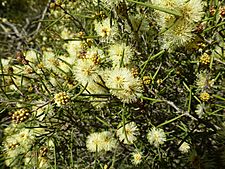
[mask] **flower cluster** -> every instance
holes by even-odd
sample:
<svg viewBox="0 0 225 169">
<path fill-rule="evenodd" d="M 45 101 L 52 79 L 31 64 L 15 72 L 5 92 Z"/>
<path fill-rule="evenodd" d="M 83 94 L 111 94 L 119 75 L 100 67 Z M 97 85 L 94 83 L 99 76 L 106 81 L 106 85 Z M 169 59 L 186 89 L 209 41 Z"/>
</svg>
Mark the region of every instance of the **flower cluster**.
<svg viewBox="0 0 225 169">
<path fill-rule="evenodd" d="M 66 92 L 59 92 L 61 93 L 57 93 L 54 97 L 54 100 L 58 107 L 59 106 L 65 105 L 69 102 L 70 98 Z"/>
<path fill-rule="evenodd" d="M 3 141 L 4 149 L 4 155 L 6 159 L 5 162 L 6 166 L 15 168 L 20 166 L 23 165 L 27 167 L 36 165 L 41 169 L 45 167 L 49 167 L 48 161 L 45 156 L 41 157 L 41 156 L 38 157 L 38 161 L 36 161 L 35 153 L 30 151 L 33 147 L 35 143 L 36 137 L 37 136 L 44 132 L 44 130 L 40 128 L 32 129 L 25 128 L 24 124 L 12 124 L 5 129 L 4 133 L 6 136 L 5 140 Z M 22 156 L 22 160 L 20 160 L 20 159 Z M 23 156 L 24 156 L 26 157 L 24 159 Z"/>
<path fill-rule="evenodd" d="M 200 63 L 205 64 L 203 65 L 208 65 L 210 62 L 210 56 L 206 53 L 204 53 L 200 58 Z"/>
<path fill-rule="evenodd" d="M 21 109 L 20 109 L 16 111 L 12 114 L 12 120 L 16 123 L 20 123 L 28 119 L 30 115 L 30 113 L 28 109 L 23 109 L 25 108 Z"/>
<path fill-rule="evenodd" d="M 199 0 L 72 0 L 55 0 L 48 3 L 40 15 L 31 20 L 27 18 L 23 29 L 17 27 L 13 20 L 0 18 L 1 34 L 0 39 L 6 39 L 13 42 L 12 49 L 15 57 L 7 57 L 7 53 L 2 52 L 0 58 L 0 115 L 1 119 L 0 130 L 2 145 L 0 149 L 0 165 L 4 168 L 35 168 L 39 169 L 56 168 L 180 168 L 195 168 L 196 158 L 203 168 L 210 168 L 205 162 L 206 158 L 213 156 L 221 149 L 221 143 L 217 137 L 223 129 L 224 117 L 224 66 L 225 62 L 224 55 L 225 45 L 223 36 L 225 11 L 224 4 L 219 1 L 214 2 Z"/>
<path fill-rule="evenodd" d="M 163 12 L 157 12 L 157 18 L 156 20 L 158 24 L 161 28 L 162 34 L 161 40 L 163 44 L 163 48 L 168 49 L 171 51 L 175 48 L 177 47 L 181 47 L 185 45 L 189 42 L 194 39 L 194 35 L 192 32 L 195 28 L 196 27 L 196 23 L 200 21 L 204 13 L 203 12 L 203 2 L 200 0 L 192 0 L 188 1 L 184 0 L 153 0 L 152 3 L 159 6 L 176 11 L 179 16 L 177 17 L 173 15 Z"/>
<path fill-rule="evenodd" d="M 111 151 L 117 147 L 117 143 L 116 139 L 113 138 L 113 134 L 111 132 L 107 131 L 102 131 L 104 132 L 96 132 L 91 134 L 87 137 L 86 144 L 87 149 L 91 152 L 110 151 Z"/>
</svg>

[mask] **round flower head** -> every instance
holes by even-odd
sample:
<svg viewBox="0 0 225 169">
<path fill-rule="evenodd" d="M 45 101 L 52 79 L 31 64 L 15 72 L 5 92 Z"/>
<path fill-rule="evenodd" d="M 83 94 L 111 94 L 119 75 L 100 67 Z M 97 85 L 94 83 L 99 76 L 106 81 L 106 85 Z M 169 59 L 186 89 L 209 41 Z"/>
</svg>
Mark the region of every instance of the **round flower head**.
<svg viewBox="0 0 225 169">
<path fill-rule="evenodd" d="M 181 46 L 183 46 L 189 42 L 194 38 L 194 36 L 192 32 L 192 26 L 186 24 L 180 23 L 177 21 L 173 26 L 162 35 L 161 41 L 163 44 L 162 48 L 163 47 L 165 49 L 169 49 L 171 51 L 175 48 Z"/>
<path fill-rule="evenodd" d="M 199 22 L 204 14 L 203 9 L 204 5 L 203 7 L 203 2 L 200 0 L 190 0 L 186 2 L 181 8 L 181 12 L 183 15 L 183 19 L 190 22 Z"/>
<path fill-rule="evenodd" d="M 204 53 L 200 58 L 200 63 L 205 64 L 203 65 L 208 65 L 210 62 L 210 56 L 206 53 Z"/>
<path fill-rule="evenodd" d="M 42 62 L 45 68 L 47 68 L 54 71 L 56 70 L 60 63 L 59 59 L 56 57 L 52 50 L 53 49 L 47 49 L 47 50 L 43 52 L 43 58 Z"/>
<path fill-rule="evenodd" d="M 14 112 L 12 116 L 12 120 L 16 123 L 20 123 L 28 119 L 30 115 L 30 113 L 28 109 L 27 109 L 21 108 L 23 109 L 20 109 Z"/>
<path fill-rule="evenodd" d="M 203 4 L 201 0 L 192 0 L 188 1 L 182 0 L 152 0 L 152 3 L 158 6 L 161 6 L 172 10 L 176 10 L 180 12 L 181 12 L 182 16 L 179 19 L 189 23 L 198 22 L 200 21 L 204 13 L 203 12 Z M 168 23 L 167 21 L 170 19 L 174 20 L 175 19 L 167 16 L 171 16 L 171 15 L 164 12 L 158 11 L 157 12 L 162 22 L 160 23 Z M 163 26 L 162 24 L 161 26 Z"/>
<path fill-rule="evenodd" d="M 157 5 L 173 10 L 180 12 L 182 16 L 178 17 L 178 18 L 172 15 L 163 12 L 157 11 L 157 15 L 158 15 L 156 20 L 158 24 L 163 30 L 167 30 L 162 34 L 161 41 L 163 45 L 163 48 L 169 49 L 171 51 L 176 47 L 184 46 L 186 44 L 192 40 L 194 36 L 192 32 L 195 28 L 195 23 L 200 21 L 204 13 L 202 12 L 203 10 L 202 0 L 192 0 L 185 2 L 187 1 L 181 0 L 153 0 L 153 4 Z"/>
<path fill-rule="evenodd" d="M 123 141 L 124 144 L 133 144 L 134 142 L 134 140 L 135 142 L 137 138 L 136 137 L 139 133 L 139 131 L 137 127 L 135 122 L 129 122 L 131 123 L 127 123 L 124 127 L 121 125 L 120 125 L 118 130 L 117 130 L 116 134 L 121 142 Z"/>
<path fill-rule="evenodd" d="M 15 133 L 14 135 L 8 136 L 7 136 L 3 142 L 4 147 L 6 151 L 11 151 L 17 149 L 20 145 L 19 141 L 17 139 Z"/>
<path fill-rule="evenodd" d="M 22 128 L 20 132 L 17 134 L 16 133 L 16 137 L 18 141 L 21 145 L 25 146 L 26 148 L 27 149 L 32 146 L 32 142 L 34 141 L 35 136 L 33 132 L 33 130 L 24 128 Z"/>
<path fill-rule="evenodd" d="M 106 151 L 110 151 L 115 148 L 116 148 L 117 144 L 115 139 L 112 137 L 112 133 L 107 131 L 103 131 L 105 132 L 97 132 L 90 134 L 87 138 L 86 145 L 87 149 L 91 152 L 98 152 L 103 150 Z"/>
<path fill-rule="evenodd" d="M 159 6 L 170 9 L 175 10 L 173 9 L 178 10 L 180 6 L 181 6 L 185 3 L 184 2 L 183 0 L 152 0 L 152 3 L 157 6 Z M 166 27 L 171 24 L 176 20 L 175 16 L 169 14 L 164 12 L 158 11 L 156 11 L 157 16 L 156 19 L 158 25 L 163 28 Z"/>
<path fill-rule="evenodd" d="M 143 156 L 142 158 L 142 152 L 138 151 L 136 151 L 132 153 L 132 159 L 133 157 L 132 162 L 135 166 L 136 165 L 140 164 L 142 161 Z"/>
<path fill-rule="evenodd" d="M 73 71 L 74 70 L 76 80 L 81 83 L 81 84 L 85 86 L 86 84 L 94 81 L 98 81 L 99 77 L 98 76 L 99 66 L 94 63 L 96 62 L 94 62 L 90 59 L 78 59 L 77 62 L 76 66 L 75 64 Z"/>
<path fill-rule="evenodd" d="M 97 133 L 93 133 L 88 136 L 86 142 L 86 146 L 88 150 L 88 151 L 93 152 L 97 152 L 102 150 L 102 146 L 101 145 L 102 139 L 100 134 L 96 132 Z"/>
<path fill-rule="evenodd" d="M 78 53 L 83 50 L 84 46 L 83 42 L 81 41 L 70 41 L 63 46 L 67 51 L 69 53 L 70 57 L 77 58 Z"/>
<path fill-rule="evenodd" d="M 92 46 L 91 48 L 87 50 L 86 57 L 87 59 L 91 59 L 95 64 L 99 64 L 102 58 L 103 59 L 105 57 L 104 54 L 104 52 L 100 49 L 96 47 L 94 47 Z"/>
<path fill-rule="evenodd" d="M 200 99 L 204 102 L 207 102 L 210 98 L 210 97 L 209 93 L 205 92 L 200 93 L 200 97 L 199 95 Z"/>
<path fill-rule="evenodd" d="M 106 85 L 110 90 L 111 94 L 119 98 L 122 102 L 127 103 L 135 102 L 140 95 L 141 95 L 142 89 L 142 84 L 138 77 L 135 78 L 132 74 L 130 70 L 126 68 L 115 68 L 114 70 L 108 71 L 106 81 L 105 79 Z"/>
<path fill-rule="evenodd" d="M 198 104 L 196 107 L 195 113 L 201 118 L 204 114 L 204 105 L 202 104 Z"/>
<path fill-rule="evenodd" d="M 159 147 L 159 145 L 164 143 L 166 140 L 166 136 L 163 130 L 162 129 L 158 129 L 154 127 L 148 132 L 147 137 L 147 138 L 150 143 L 151 144 L 155 146 L 155 147 Z"/>
<path fill-rule="evenodd" d="M 204 71 L 200 72 L 198 75 L 197 73 L 197 78 L 195 84 L 196 82 L 197 87 L 202 90 L 203 89 L 205 89 L 207 87 L 212 87 L 214 83 L 214 79 L 211 80 L 209 77 L 209 76 L 206 71 Z"/>
<path fill-rule="evenodd" d="M 112 24 L 111 26 L 110 20 L 111 19 L 107 18 L 101 22 L 96 22 L 95 25 L 95 30 L 97 34 L 98 35 L 100 36 L 102 41 L 112 41 L 113 36 L 114 38 L 115 32 L 116 34 L 115 28 Z"/>
<path fill-rule="evenodd" d="M 69 29 L 65 27 L 60 28 L 62 29 L 61 33 L 61 37 L 64 39 L 74 38 L 73 37 L 73 35 Z"/>
<path fill-rule="evenodd" d="M 22 125 L 12 125 L 14 126 L 9 126 L 9 127 L 11 131 L 9 134 L 8 131 L 4 132 L 5 136 L 5 139 L 3 140 L 4 150 L 5 162 L 7 166 L 12 167 L 17 167 L 21 165 L 21 162 L 18 157 L 20 155 L 24 155 L 28 153 L 31 149 L 35 140 L 35 135 L 33 131 L 33 129 L 24 128 L 24 126 Z M 15 130 L 12 131 L 13 127 Z"/>
<path fill-rule="evenodd" d="M 190 146 L 187 142 L 183 142 L 179 148 L 179 152 L 180 151 L 183 153 L 187 153 L 189 151 L 190 147 Z"/>
<path fill-rule="evenodd" d="M 101 135 L 102 139 L 101 146 L 99 146 L 103 148 L 102 149 L 106 151 L 110 151 L 116 148 L 117 146 L 117 142 L 115 138 L 113 138 L 113 134 L 112 133 L 108 131 L 103 131 L 105 132 L 98 133 Z"/>
<path fill-rule="evenodd" d="M 124 43 L 120 44 L 119 43 L 117 44 L 111 45 L 109 49 L 109 55 L 111 60 L 112 60 L 114 68 L 116 66 L 118 66 L 118 68 L 121 64 L 122 62 L 122 65 L 126 65 L 129 64 L 130 60 L 130 58 L 132 58 L 134 54 L 134 53 L 131 48 L 132 47 L 128 46 Z"/>
</svg>

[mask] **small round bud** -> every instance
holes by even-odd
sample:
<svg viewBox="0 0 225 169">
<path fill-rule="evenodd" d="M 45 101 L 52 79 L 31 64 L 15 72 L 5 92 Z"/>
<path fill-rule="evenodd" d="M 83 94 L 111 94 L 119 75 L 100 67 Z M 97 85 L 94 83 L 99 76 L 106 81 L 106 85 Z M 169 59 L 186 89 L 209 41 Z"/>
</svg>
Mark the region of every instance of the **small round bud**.
<svg viewBox="0 0 225 169">
<path fill-rule="evenodd" d="M 162 79 L 159 79 L 155 82 L 158 82 L 156 83 L 160 85 L 161 84 L 163 80 Z"/>
<path fill-rule="evenodd" d="M 225 6 L 221 7 L 220 6 L 219 12 L 220 10 L 220 15 L 221 17 L 225 17 Z"/>
<path fill-rule="evenodd" d="M 137 77 L 139 73 L 137 68 L 133 68 L 132 67 L 131 72 L 134 77 Z"/>
<path fill-rule="evenodd" d="M 145 85 L 149 85 L 151 83 L 151 79 L 150 76 L 144 76 L 143 78 L 143 82 Z"/>
<path fill-rule="evenodd" d="M 46 147 L 42 147 L 40 150 L 40 156 L 42 157 L 46 156 L 48 152 L 48 148 Z"/>
<path fill-rule="evenodd" d="M 85 34 L 85 33 L 81 31 L 82 32 L 78 32 L 77 35 L 78 37 L 83 38 Z"/>
<path fill-rule="evenodd" d="M 210 10 L 210 14 L 213 16 L 215 14 L 216 10 L 214 6 L 211 6 L 209 12 Z"/>
<path fill-rule="evenodd" d="M 9 75 L 10 74 L 13 74 L 14 69 L 12 68 L 14 67 L 9 66 L 7 71 Z"/>
<path fill-rule="evenodd" d="M 59 93 L 54 96 L 55 103 L 58 105 L 56 106 L 59 106 L 66 105 L 70 100 L 70 98 L 66 92 L 61 92 Z"/>
<path fill-rule="evenodd" d="M 23 108 L 21 109 L 20 109 L 14 112 L 12 116 L 12 120 L 16 123 L 20 123 L 24 121 L 29 118 L 30 115 L 29 110 Z"/>
<path fill-rule="evenodd" d="M 200 99 L 204 102 L 206 102 L 210 99 L 210 95 L 206 92 L 202 92 L 200 95 Z"/>
<path fill-rule="evenodd" d="M 43 62 L 41 62 L 37 65 L 38 69 L 43 69 L 44 67 L 44 66 Z"/>
<path fill-rule="evenodd" d="M 208 65 L 210 62 L 210 56 L 206 53 L 204 53 L 200 58 L 200 62 L 205 65 Z"/>
<path fill-rule="evenodd" d="M 93 44 L 93 39 L 87 39 L 86 42 L 87 43 L 89 47 Z"/>
</svg>

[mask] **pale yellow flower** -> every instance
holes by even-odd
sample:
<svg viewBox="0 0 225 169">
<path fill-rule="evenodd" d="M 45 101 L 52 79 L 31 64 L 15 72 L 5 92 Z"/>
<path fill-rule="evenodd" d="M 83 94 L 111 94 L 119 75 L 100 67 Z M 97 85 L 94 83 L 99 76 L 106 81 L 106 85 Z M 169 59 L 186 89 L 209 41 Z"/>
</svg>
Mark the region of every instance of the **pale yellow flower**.
<svg viewBox="0 0 225 169">
<path fill-rule="evenodd" d="M 155 147 L 159 147 L 159 145 L 163 144 L 166 140 L 166 136 L 163 130 L 164 129 L 158 129 L 154 127 L 148 132 L 147 136 L 148 140 L 150 143 L 151 144 L 155 146 Z"/>
<path fill-rule="evenodd" d="M 141 163 L 142 162 L 142 158 L 143 158 L 142 152 L 138 151 L 136 151 L 132 153 L 132 163 L 135 165 L 137 165 Z"/>
<path fill-rule="evenodd" d="M 183 142 L 179 148 L 179 152 L 180 151 L 183 153 L 187 153 L 189 151 L 190 147 L 190 146 L 187 142 Z"/>
<path fill-rule="evenodd" d="M 127 123 L 124 127 L 121 125 L 120 124 L 119 128 L 116 133 L 120 141 L 124 143 L 125 144 L 133 144 L 137 139 L 137 137 L 136 137 L 139 133 L 139 128 L 138 130 L 137 126 L 135 122 L 129 122 L 131 123 Z"/>
</svg>

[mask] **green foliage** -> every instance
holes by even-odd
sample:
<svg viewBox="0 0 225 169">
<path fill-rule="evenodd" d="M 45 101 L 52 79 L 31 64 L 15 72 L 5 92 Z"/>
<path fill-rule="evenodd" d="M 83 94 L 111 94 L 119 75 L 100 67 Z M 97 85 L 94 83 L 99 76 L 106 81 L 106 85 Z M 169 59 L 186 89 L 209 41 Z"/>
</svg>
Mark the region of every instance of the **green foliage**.
<svg viewBox="0 0 225 169">
<path fill-rule="evenodd" d="M 1 145 L 0 168 L 75 168 L 128 169 L 137 168 L 144 169 L 152 168 L 157 169 L 172 168 L 203 169 L 224 168 L 225 151 L 224 146 L 224 110 L 225 106 L 224 89 L 225 64 L 224 49 L 224 24 L 225 10 L 223 2 L 190 0 L 177 4 L 176 0 L 166 1 L 154 0 L 150 1 L 116 0 L 93 0 L 62 1 L 58 0 L 50 3 L 43 1 L 39 3 L 35 1 L 9 1 L 5 4 L 1 3 L 2 10 L 0 28 L 5 46 L 10 46 L 8 54 L 3 46 L 0 61 L 0 139 Z M 27 24 L 21 17 L 29 20 L 26 28 L 22 27 Z M 37 14 L 37 18 L 31 19 Z"/>
</svg>

